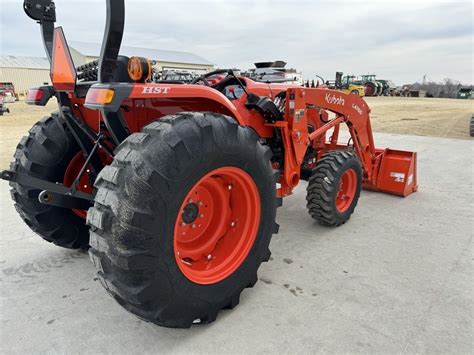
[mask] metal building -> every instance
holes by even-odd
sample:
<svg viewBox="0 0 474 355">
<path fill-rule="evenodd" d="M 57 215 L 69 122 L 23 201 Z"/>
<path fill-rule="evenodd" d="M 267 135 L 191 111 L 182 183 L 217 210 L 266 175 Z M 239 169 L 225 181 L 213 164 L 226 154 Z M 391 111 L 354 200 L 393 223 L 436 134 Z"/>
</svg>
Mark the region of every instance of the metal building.
<svg viewBox="0 0 474 355">
<path fill-rule="evenodd" d="M 0 82 L 12 82 L 15 88 L 15 92 L 21 96 L 25 95 L 30 87 L 51 84 L 50 75 L 49 71 L 50 67 L 49 61 L 44 57 L 34 57 L 5 55 L 7 56 L 0 56 Z M 192 53 L 122 46 L 120 54 L 127 56 L 141 56 L 156 61 L 156 69 L 160 71 L 165 70 L 176 70 L 193 72 L 198 73 L 204 73 L 213 69 L 214 65 L 207 60 Z M 70 41 L 69 43 L 71 55 L 76 66 L 78 66 L 97 59 L 100 53 L 101 48 L 100 44 Z"/>
<path fill-rule="evenodd" d="M 0 56 L 0 82 L 12 82 L 15 88 L 15 92 L 20 95 L 23 95 L 33 86 L 43 85 L 45 83 L 49 84 L 50 82 L 49 68 L 50 68 L 49 62 L 46 58 L 22 56 L 12 56 L 8 55 L 6 56 Z"/>
<path fill-rule="evenodd" d="M 198 73 L 204 73 L 213 69 L 214 65 L 209 61 L 199 56 L 189 52 L 173 51 L 164 50 L 122 46 L 120 50 L 120 54 L 128 57 L 135 56 L 141 56 L 156 61 L 156 69 L 160 71 L 165 70 L 181 70 Z M 82 65 L 88 62 L 95 60 L 100 56 L 101 44 L 73 41 L 68 41 L 72 58 L 76 66 Z"/>
</svg>

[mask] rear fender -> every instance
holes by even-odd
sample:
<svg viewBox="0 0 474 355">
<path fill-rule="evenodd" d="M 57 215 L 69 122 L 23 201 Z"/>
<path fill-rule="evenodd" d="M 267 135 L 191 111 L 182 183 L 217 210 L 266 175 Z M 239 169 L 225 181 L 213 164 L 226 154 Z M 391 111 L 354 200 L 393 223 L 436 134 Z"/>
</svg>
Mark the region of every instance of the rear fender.
<svg viewBox="0 0 474 355">
<path fill-rule="evenodd" d="M 224 111 L 228 111 L 228 115 L 236 119 L 240 125 L 245 125 L 245 121 L 232 102 L 217 90 L 201 85 L 152 84 L 134 84 L 130 97 L 132 99 L 170 99 L 180 101 L 178 100 L 195 99 L 204 99 L 213 102 L 222 107 Z M 212 110 L 211 107 L 208 109 Z"/>
<path fill-rule="evenodd" d="M 92 109 L 98 109 L 107 112 L 117 112 L 125 99 L 137 100 L 162 101 L 184 101 L 192 99 L 195 100 L 206 100 L 214 105 L 209 105 L 208 111 L 214 111 L 214 107 L 219 107 L 219 111 L 224 113 L 236 119 L 239 124 L 246 125 L 245 121 L 232 102 L 218 91 L 208 87 L 200 85 L 159 84 L 135 84 L 113 83 L 107 84 L 94 84 L 89 91 L 86 99 L 85 106 Z M 113 89 L 115 92 L 112 102 L 108 104 L 98 104 L 94 103 L 91 92 L 98 89 Z"/>
</svg>

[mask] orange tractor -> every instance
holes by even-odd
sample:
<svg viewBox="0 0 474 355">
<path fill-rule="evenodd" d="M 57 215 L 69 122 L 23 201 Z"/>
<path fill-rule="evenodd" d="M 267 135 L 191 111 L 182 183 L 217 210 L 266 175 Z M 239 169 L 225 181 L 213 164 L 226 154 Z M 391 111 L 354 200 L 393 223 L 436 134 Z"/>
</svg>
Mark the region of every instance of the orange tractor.
<svg viewBox="0 0 474 355">
<path fill-rule="evenodd" d="M 225 70 L 212 72 L 195 79 L 192 84 L 149 83 L 152 70 L 149 60 L 137 57 L 127 58 L 119 55 L 124 25 L 124 0 L 108 0 L 106 28 L 99 61 L 74 68 L 62 28 L 54 28 L 55 8 L 51 0 L 24 0 L 24 11 L 41 25 L 46 52 L 51 62 L 52 86 L 35 87 L 28 92 L 28 104 L 43 105 L 54 95 L 60 109 L 38 122 L 19 143 L 10 170 L 2 171 L 1 178 L 10 181 L 15 207 L 28 226 L 47 241 L 66 248 L 90 247 L 89 252 L 102 284 L 118 303 L 141 318 L 167 327 L 188 327 L 195 323 L 208 323 L 216 319 L 219 309 L 236 307 L 241 291 L 256 284 L 259 265 L 270 258 L 269 244 L 272 234 L 277 233 L 276 210 L 302 179 L 307 181 L 307 207 L 312 218 L 325 225 L 338 226 L 346 222 L 354 211 L 362 187 L 406 197 L 416 190 L 416 153 L 374 147 L 367 103 L 357 96 L 327 89 L 258 83 Z M 348 144 L 338 144 L 340 124 L 346 124 L 352 138 Z M 224 73 L 225 79 L 212 84 L 206 78 Z"/>
</svg>

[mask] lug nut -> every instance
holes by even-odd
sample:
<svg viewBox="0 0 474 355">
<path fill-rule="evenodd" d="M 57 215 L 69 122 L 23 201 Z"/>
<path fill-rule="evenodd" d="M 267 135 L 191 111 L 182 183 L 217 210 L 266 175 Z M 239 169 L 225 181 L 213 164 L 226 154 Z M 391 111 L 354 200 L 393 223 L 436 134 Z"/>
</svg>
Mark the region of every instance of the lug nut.
<svg viewBox="0 0 474 355">
<path fill-rule="evenodd" d="M 234 221 L 232 222 L 231 223 L 231 227 L 235 227 L 236 223 Z"/>
<path fill-rule="evenodd" d="M 232 190 L 232 185 L 228 185 L 228 190 Z"/>
<path fill-rule="evenodd" d="M 199 206 L 201 206 L 203 205 L 202 201 L 199 201 L 198 205 L 199 203 Z"/>
<path fill-rule="evenodd" d="M 204 218 L 204 215 L 202 214 L 200 214 L 200 218 Z"/>
<path fill-rule="evenodd" d="M 192 227 L 193 229 L 197 227 L 196 226 L 195 224 L 192 224 Z"/>
<path fill-rule="evenodd" d="M 210 253 L 207 257 L 207 259 L 209 262 L 212 258 L 212 256 Z"/>
</svg>

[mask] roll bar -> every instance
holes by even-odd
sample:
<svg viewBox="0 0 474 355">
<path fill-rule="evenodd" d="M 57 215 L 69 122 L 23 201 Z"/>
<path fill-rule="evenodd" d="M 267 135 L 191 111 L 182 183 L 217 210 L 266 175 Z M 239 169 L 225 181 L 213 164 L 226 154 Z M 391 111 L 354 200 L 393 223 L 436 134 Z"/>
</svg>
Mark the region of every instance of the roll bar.
<svg viewBox="0 0 474 355">
<path fill-rule="evenodd" d="M 117 60 L 123 36 L 125 17 L 125 9 L 124 0 L 106 0 L 106 22 L 99 61 L 99 81 L 104 83 L 112 81 L 117 65 Z M 45 50 L 51 64 L 53 44 L 54 24 L 56 20 L 55 3 L 51 0 L 24 0 L 23 7 L 26 15 L 40 23 Z"/>
<path fill-rule="evenodd" d="M 112 82 L 117 65 L 117 60 L 123 36 L 125 17 L 125 9 L 124 0 L 106 0 L 107 9 L 106 12 L 106 23 L 99 61 L 99 77 L 98 75 L 99 82 L 107 83 L 108 82 Z"/>
<path fill-rule="evenodd" d="M 37 21 L 40 25 L 42 33 L 43 41 L 46 53 L 48 58 L 51 64 L 53 43 L 54 23 L 56 21 L 55 4 L 52 0 L 24 0 L 23 6 L 25 13 L 31 18 Z"/>
</svg>

